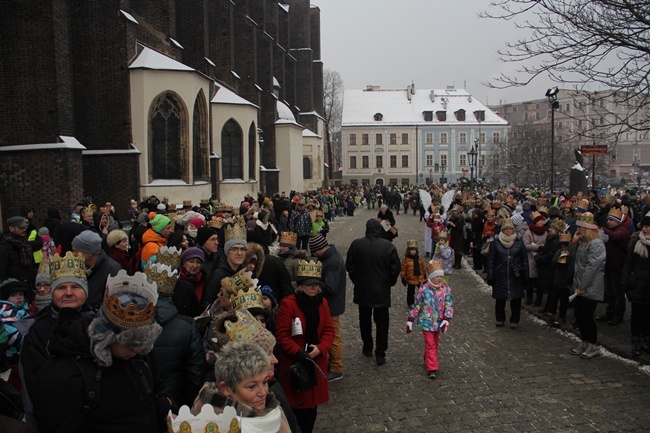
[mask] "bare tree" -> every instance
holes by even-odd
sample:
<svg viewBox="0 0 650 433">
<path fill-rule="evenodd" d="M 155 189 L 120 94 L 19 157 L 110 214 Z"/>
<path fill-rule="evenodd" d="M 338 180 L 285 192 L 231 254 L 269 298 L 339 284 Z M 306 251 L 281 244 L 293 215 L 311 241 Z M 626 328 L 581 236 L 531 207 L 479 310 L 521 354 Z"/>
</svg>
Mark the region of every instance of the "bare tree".
<svg viewBox="0 0 650 433">
<path fill-rule="evenodd" d="M 326 129 L 327 157 L 329 168 L 328 173 L 331 180 L 334 163 L 332 155 L 332 139 L 340 132 L 342 115 L 342 103 L 343 81 L 339 73 L 325 68 L 323 79 L 324 111 L 325 125 Z"/>
<path fill-rule="evenodd" d="M 496 88 L 527 85 L 539 76 L 547 76 L 557 83 L 571 84 L 578 91 L 583 91 L 587 85 L 595 85 L 610 91 L 616 105 L 622 104 L 630 109 L 623 112 L 612 110 L 610 124 L 620 125 L 620 132 L 650 129 L 648 110 L 650 106 L 649 90 L 650 84 L 650 0 L 495 0 L 490 3 L 490 9 L 478 15 L 482 17 L 516 21 L 517 27 L 525 31 L 529 36 L 507 44 L 507 48 L 499 52 L 503 61 L 520 65 L 517 76 L 503 74 L 487 85 Z"/>
</svg>

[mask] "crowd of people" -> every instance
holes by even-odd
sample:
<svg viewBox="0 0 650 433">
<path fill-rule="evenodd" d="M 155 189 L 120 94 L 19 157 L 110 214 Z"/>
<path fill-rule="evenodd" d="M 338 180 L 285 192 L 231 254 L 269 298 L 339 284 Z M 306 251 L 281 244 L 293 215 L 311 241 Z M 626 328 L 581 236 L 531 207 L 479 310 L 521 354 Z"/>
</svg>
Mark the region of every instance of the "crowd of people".
<svg viewBox="0 0 650 433">
<path fill-rule="evenodd" d="M 406 333 L 416 322 L 424 337 L 424 364 L 428 378 L 436 379 L 439 367 L 437 356 L 440 334 L 446 332 L 454 315 L 451 286 L 453 271 L 459 269 L 464 255 L 492 287 L 496 327 L 519 327 L 522 303 L 537 306 L 550 327 L 574 326 L 580 330 L 581 344 L 571 352 L 587 360 L 599 355 L 596 320 L 620 327 L 628 300 L 631 304 L 631 356 L 650 351 L 650 289 L 647 285 L 650 237 L 650 201 L 631 192 L 604 195 L 560 194 L 510 187 L 497 190 L 457 191 L 436 184 L 418 187 L 350 186 L 299 193 L 247 196 L 234 205 L 204 199 L 197 207 L 188 201 L 176 206 L 152 196 L 139 203 L 132 200 L 122 220 L 110 202 L 97 206 L 88 201 L 76 205 L 67 221 L 53 208 L 39 227 L 32 208 L 6 220 L 0 244 L 0 360 L 2 366 L 0 424 L 12 431 L 74 432 L 131 430 L 156 432 L 223 423 L 226 415 L 244 432 L 247 426 L 270 432 L 312 432 L 320 405 L 329 400 L 329 383 L 345 378 L 339 317 L 345 313 L 347 278 L 352 284 L 364 354 L 380 366 L 386 363 L 392 288 L 401 277 L 408 309 Z M 327 237 L 332 221 L 353 216 L 361 205 L 378 213 L 365 222 L 365 235 L 351 243 L 345 259 Z M 424 229 L 423 249 L 415 238 L 407 240 L 402 261 L 392 241 L 399 235 L 395 213 L 417 213 Z M 608 302 L 605 315 L 594 316 L 599 301 Z M 569 307 L 573 308 L 574 321 L 567 323 Z"/>
</svg>

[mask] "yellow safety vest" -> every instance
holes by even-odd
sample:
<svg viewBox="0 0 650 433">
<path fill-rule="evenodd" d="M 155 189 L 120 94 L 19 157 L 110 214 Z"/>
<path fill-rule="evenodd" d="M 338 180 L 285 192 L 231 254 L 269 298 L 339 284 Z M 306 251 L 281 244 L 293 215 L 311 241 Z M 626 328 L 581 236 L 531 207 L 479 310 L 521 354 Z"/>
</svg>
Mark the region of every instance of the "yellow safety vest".
<svg viewBox="0 0 650 433">
<path fill-rule="evenodd" d="M 36 264 L 38 264 L 42 261 L 43 255 L 42 250 L 40 249 L 38 250 L 33 252 L 34 260 Z M 32 230 L 28 238 L 28 241 L 34 241 L 38 235 L 38 233 L 36 230 Z"/>
</svg>

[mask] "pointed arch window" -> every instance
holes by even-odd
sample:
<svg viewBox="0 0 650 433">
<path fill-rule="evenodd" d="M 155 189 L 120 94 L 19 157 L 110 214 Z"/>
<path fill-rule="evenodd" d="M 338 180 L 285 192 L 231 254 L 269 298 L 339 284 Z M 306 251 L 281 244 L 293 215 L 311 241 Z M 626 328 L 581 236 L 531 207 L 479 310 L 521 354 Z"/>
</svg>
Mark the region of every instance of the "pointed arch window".
<svg viewBox="0 0 650 433">
<path fill-rule="evenodd" d="M 257 139 L 256 127 L 254 123 L 251 123 L 248 134 L 248 159 L 249 163 L 248 174 L 249 180 L 256 180 L 257 176 L 256 146 Z"/>
<path fill-rule="evenodd" d="M 184 122 L 184 115 L 181 103 L 170 93 L 166 93 L 159 96 L 153 103 L 150 118 L 150 163 L 149 170 L 151 179 L 181 179 L 186 180 L 186 163 L 183 138 Z"/>
<path fill-rule="evenodd" d="M 208 135 L 207 128 L 206 102 L 202 89 L 197 96 L 194 106 L 193 117 L 193 153 L 192 157 L 193 161 L 193 177 L 194 181 L 209 181 L 209 175 Z"/>
<path fill-rule="evenodd" d="M 243 152 L 242 131 L 238 123 L 231 118 L 224 126 L 221 133 L 222 151 L 222 165 L 223 179 L 243 179 Z"/>
<path fill-rule="evenodd" d="M 311 159 L 308 157 L 303 157 L 303 179 L 312 179 L 312 168 Z"/>
</svg>

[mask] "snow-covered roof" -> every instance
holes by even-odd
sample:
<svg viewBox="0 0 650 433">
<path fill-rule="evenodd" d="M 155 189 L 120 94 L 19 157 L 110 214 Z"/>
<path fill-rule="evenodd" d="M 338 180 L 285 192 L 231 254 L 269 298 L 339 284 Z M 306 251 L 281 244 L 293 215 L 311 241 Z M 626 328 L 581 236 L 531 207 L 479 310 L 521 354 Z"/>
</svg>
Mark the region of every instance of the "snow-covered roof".
<svg viewBox="0 0 650 433">
<path fill-rule="evenodd" d="M 131 69 L 143 69 L 168 70 L 195 72 L 195 69 L 192 68 L 150 48 L 146 47 L 142 47 L 142 50 L 139 54 L 133 61 L 129 67 Z"/>
<path fill-rule="evenodd" d="M 58 136 L 59 142 L 51 143 L 27 144 L 18 145 L 0 146 L 0 152 L 24 151 L 41 150 L 66 149 L 72 149 L 84 151 L 87 148 L 81 144 L 74 136 Z"/>
<path fill-rule="evenodd" d="M 309 129 L 307 128 L 305 128 L 302 132 L 302 136 L 305 137 L 310 137 L 321 138 L 321 136 L 315 133 Z"/>
<path fill-rule="evenodd" d="M 478 122 L 474 115 L 474 111 L 483 109 L 485 118 L 482 124 L 507 125 L 508 122 L 463 89 L 436 89 L 416 90 L 409 100 L 406 89 L 392 90 L 381 90 L 376 88 L 372 90 L 345 90 L 342 117 L 342 126 L 366 125 L 371 124 L 394 125 L 437 124 L 473 124 Z M 465 121 L 456 120 L 455 112 L 461 109 L 465 110 Z M 439 111 L 446 111 L 446 120 L 440 122 L 435 114 Z M 423 112 L 431 111 L 433 115 L 433 121 L 425 121 Z M 376 121 L 374 114 L 382 114 L 382 121 Z"/>
<path fill-rule="evenodd" d="M 215 84 L 217 90 L 210 103 L 221 104 L 246 105 L 248 105 L 256 108 L 260 108 L 258 106 L 243 98 L 238 95 L 225 87 Z"/>
<path fill-rule="evenodd" d="M 292 122 L 296 122 L 295 115 L 294 117 L 293 113 L 289 107 L 285 103 L 281 101 L 277 101 L 276 105 L 278 114 L 278 118 L 281 120 L 287 120 Z"/>
</svg>

